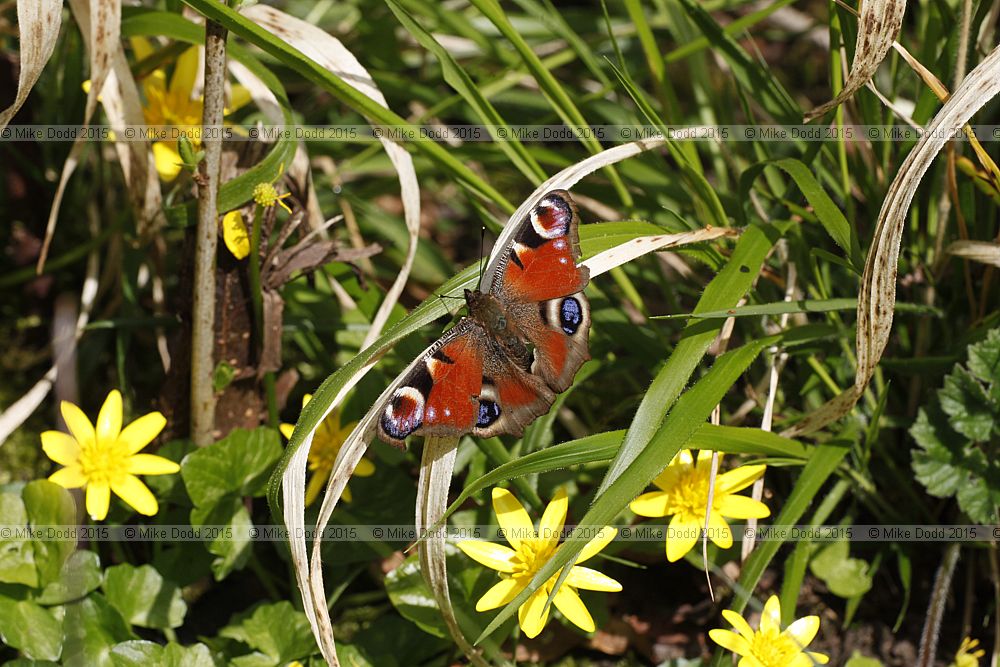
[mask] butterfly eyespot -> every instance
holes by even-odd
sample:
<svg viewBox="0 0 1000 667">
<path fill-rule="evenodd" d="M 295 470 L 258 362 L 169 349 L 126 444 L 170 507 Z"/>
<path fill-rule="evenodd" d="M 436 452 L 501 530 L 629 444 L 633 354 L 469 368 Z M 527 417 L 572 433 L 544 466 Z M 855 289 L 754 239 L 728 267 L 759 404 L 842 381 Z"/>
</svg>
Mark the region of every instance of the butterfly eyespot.
<svg viewBox="0 0 1000 667">
<path fill-rule="evenodd" d="M 541 200 L 536 208 L 530 214 L 530 220 L 535 232 L 544 239 L 556 239 L 567 234 L 573 214 L 567 202 L 560 197 L 548 196 Z"/>
<path fill-rule="evenodd" d="M 560 303 L 560 324 L 564 332 L 570 335 L 575 334 L 579 328 L 583 318 L 582 309 L 579 301 L 573 297 L 567 297 Z"/>
<path fill-rule="evenodd" d="M 382 429 L 392 437 L 401 440 L 415 431 L 423 424 L 424 416 L 424 397 L 418 390 L 412 387 L 401 387 L 394 395 L 392 399 L 386 407 L 380 420 Z"/>
<path fill-rule="evenodd" d="M 501 411 L 499 405 L 494 401 L 486 399 L 480 399 L 479 405 L 479 409 L 476 426 L 482 428 L 487 427 L 494 423 L 500 417 Z"/>
</svg>

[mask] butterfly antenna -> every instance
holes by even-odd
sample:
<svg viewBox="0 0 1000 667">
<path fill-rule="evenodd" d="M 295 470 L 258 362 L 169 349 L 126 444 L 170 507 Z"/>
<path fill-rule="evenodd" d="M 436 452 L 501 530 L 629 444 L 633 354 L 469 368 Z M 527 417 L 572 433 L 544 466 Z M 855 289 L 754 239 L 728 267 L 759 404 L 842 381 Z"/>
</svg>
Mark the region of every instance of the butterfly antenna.
<svg viewBox="0 0 1000 667">
<path fill-rule="evenodd" d="M 479 283 L 481 286 L 483 274 L 484 245 L 484 242 L 486 230 L 485 224 L 481 228 L 480 260 L 479 265 Z"/>
</svg>

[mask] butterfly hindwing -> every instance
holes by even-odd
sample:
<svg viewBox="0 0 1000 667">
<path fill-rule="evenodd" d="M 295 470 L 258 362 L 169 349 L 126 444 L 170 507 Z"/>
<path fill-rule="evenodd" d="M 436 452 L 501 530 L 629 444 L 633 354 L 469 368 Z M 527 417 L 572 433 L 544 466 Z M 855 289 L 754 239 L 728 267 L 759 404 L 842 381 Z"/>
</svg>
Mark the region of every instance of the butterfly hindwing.
<svg viewBox="0 0 1000 667">
<path fill-rule="evenodd" d="M 589 280 L 589 272 L 586 267 L 576 265 L 580 257 L 578 229 L 579 218 L 575 204 L 567 191 L 555 190 L 543 196 L 516 232 L 492 284 L 491 291 L 509 302 L 537 302 L 565 296 L 582 291 Z"/>
<path fill-rule="evenodd" d="M 482 437 L 490 437 L 502 434 L 522 435 L 525 427 L 550 408 L 555 399 L 555 395 L 542 379 L 516 366 L 497 351 L 487 351 L 484 363 L 484 372 L 479 398 L 477 419 L 473 434 Z"/>
<path fill-rule="evenodd" d="M 478 418 L 479 406 L 477 399 L 480 393 L 483 373 L 483 350 L 486 343 L 485 333 L 479 325 L 464 317 L 454 328 L 433 346 L 413 368 L 390 398 L 379 418 L 378 433 L 383 441 L 402 447 L 406 437 L 412 434 L 447 436 L 458 436 L 472 431 Z"/>
</svg>

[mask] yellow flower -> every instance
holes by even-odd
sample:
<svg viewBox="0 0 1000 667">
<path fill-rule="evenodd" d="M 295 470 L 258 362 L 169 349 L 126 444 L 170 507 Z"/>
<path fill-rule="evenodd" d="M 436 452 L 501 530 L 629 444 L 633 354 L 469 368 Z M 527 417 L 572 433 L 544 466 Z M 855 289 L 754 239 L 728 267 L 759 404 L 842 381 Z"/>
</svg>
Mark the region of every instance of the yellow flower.
<svg viewBox="0 0 1000 667">
<path fill-rule="evenodd" d="M 816 664 L 826 664 L 829 660 L 827 655 L 804 650 L 815 637 L 820 626 L 819 617 L 814 615 L 795 620 L 784 632 L 780 628 L 780 604 L 777 596 L 771 596 L 765 604 L 758 631 L 754 632 L 746 621 L 733 610 L 722 610 L 723 617 L 736 629 L 736 633 L 723 629 L 712 629 L 709 633 L 710 638 L 724 648 L 740 656 L 738 667 L 811 667 Z"/>
<path fill-rule="evenodd" d="M 203 110 L 203 95 L 195 96 L 193 92 L 197 83 L 201 47 L 190 47 L 177 58 L 169 83 L 165 69 L 156 69 L 142 80 L 142 89 L 145 99 L 143 108 L 145 123 L 154 126 L 175 126 L 185 131 L 195 148 L 200 147 L 200 128 Z M 179 154 L 176 141 L 155 142 L 152 147 L 156 167 L 161 179 L 168 182 L 174 180 L 180 172 L 183 161 Z M 230 93 L 230 102 L 224 113 L 230 113 L 250 102 L 249 90 L 239 85 L 232 85 Z M 134 37 L 131 41 L 137 60 L 141 60 L 154 53 L 154 47 L 145 39 Z"/>
<path fill-rule="evenodd" d="M 985 650 L 976 648 L 979 646 L 979 641 L 970 637 L 965 637 L 961 643 L 953 661 L 948 667 L 979 667 L 981 658 L 985 655 Z"/>
<path fill-rule="evenodd" d="M 315 432 L 311 449 L 308 455 L 308 465 L 313 474 L 306 489 L 305 502 L 307 506 L 313 503 L 329 479 L 336 458 L 344 442 L 358 422 L 352 422 L 341 426 L 341 417 L 339 408 L 334 408 L 318 427 Z M 359 477 L 367 477 L 374 474 L 375 466 L 370 460 L 362 458 L 352 474 Z M 279 425 L 279 431 L 290 440 L 295 425 L 284 423 Z M 342 496 L 344 500 L 350 502 L 352 498 L 349 487 L 345 487 Z M 312 394 L 306 394 L 303 398 L 303 408 L 312 399 Z"/>
<path fill-rule="evenodd" d="M 242 260 L 249 255 L 251 247 L 248 231 L 242 215 L 238 209 L 227 213 L 223 216 L 222 223 L 224 243 L 233 256 L 238 260 Z"/>
<path fill-rule="evenodd" d="M 565 522 L 568 505 L 566 492 L 560 488 L 544 511 L 537 532 L 526 510 L 509 491 L 495 487 L 492 492 L 493 507 L 506 538 L 514 549 L 498 544 L 475 540 L 458 542 L 457 546 L 472 559 L 500 573 L 501 581 L 492 587 L 477 603 L 476 610 L 482 612 L 497 608 L 508 603 L 526 588 L 536 573 L 554 555 Z M 553 599 L 555 607 L 571 622 L 587 632 L 595 631 L 594 621 L 578 594 L 577 589 L 611 592 L 621 591 L 622 587 L 617 581 L 593 569 L 575 565 Z M 546 603 L 557 577 L 558 573 L 526 599 L 519 609 L 519 624 L 527 637 L 532 638 L 538 635 L 546 624 L 549 612 Z M 616 528 L 605 526 L 582 550 L 577 562 L 583 562 L 600 552 L 617 534 Z"/>
<path fill-rule="evenodd" d="M 639 515 L 649 517 L 673 516 L 669 525 L 666 542 L 667 559 L 671 562 L 676 562 L 695 546 L 705 525 L 707 511 L 712 451 L 699 451 L 696 463 L 689 450 L 681 450 L 653 482 L 660 490 L 642 494 L 630 504 L 631 511 Z M 714 488 L 713 503 L 709 521 L 709 537 L 720 548 L 727 549 L 732 546 L 732 533 L 725 518 L 745 519 L 767 517 L 770 513 L 766 505 L 749 497 L 736 495 L 737 492 L 749 486 L 763 475 L 766 465 L 750 465 L 740 467 L 717 476 Z"/>
<path fill-rule="evenodd" d="M 99 413 L 95 427 L 79 407 L 63 400 L 59 409 L 71 434 L 48 430 L 40 435 L 45 455 L 63 467 L 50 476 L 49 480 L 68 489 L 86 487 L 86 509 L 93 520 L 103 520 L 107 514 L 112 491 L 138 512 L 151 517 L 158 511 L 158 504 L 152 493 L 136 475 L 159 475 L 176 473 L 180 469 L 178 464 L 160 456 L 138 453 L 157 436 L 167 423 L 160 412 L 149 413 L 122 429 L 123 414 L 121 393 L 114 389 L 108 395 Z"/>
</svg>

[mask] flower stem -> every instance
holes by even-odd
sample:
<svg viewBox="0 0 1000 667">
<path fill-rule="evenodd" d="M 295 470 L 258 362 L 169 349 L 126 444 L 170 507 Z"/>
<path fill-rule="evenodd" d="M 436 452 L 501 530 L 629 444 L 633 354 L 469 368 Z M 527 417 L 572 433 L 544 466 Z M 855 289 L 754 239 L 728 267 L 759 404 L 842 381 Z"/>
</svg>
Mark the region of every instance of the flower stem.
<svg viewBox="0 0 1000 667">
<path fill-rule="evenodd" d="M 212 381 L 214 368 L 213 360 L 215 317 L 216 263 L 218 228 L 217 200 L 221 157 L 221 134 L 212 130 L 221 126 L 223 116 L 227 29 L 215 22 L 207 19 L 206 24 L 203 124 L 203 148 L 206 156 L 199 165 L 198 214 L 196 237 L 192 316 L 191 365 L 191 437 L 198 446 L 205 446 L 212 443 L 215 417 L 215 400 Z"/>
<path fill-rule="evenodd" d="M 255 207 L 250 239 L 249 272 L 249 284 L 251 304 L 256 337 L 262 347 L 264 338 L 263 295 L 261 281 L 260 254 L 260 247 L 264 207 L 258 204 Z M 277 429 L 279 420 L 276 397 L 274 373 L 268 370 L 263 376 L 268 412 L 268 422 L 271 427 Z"/>
</svg>

